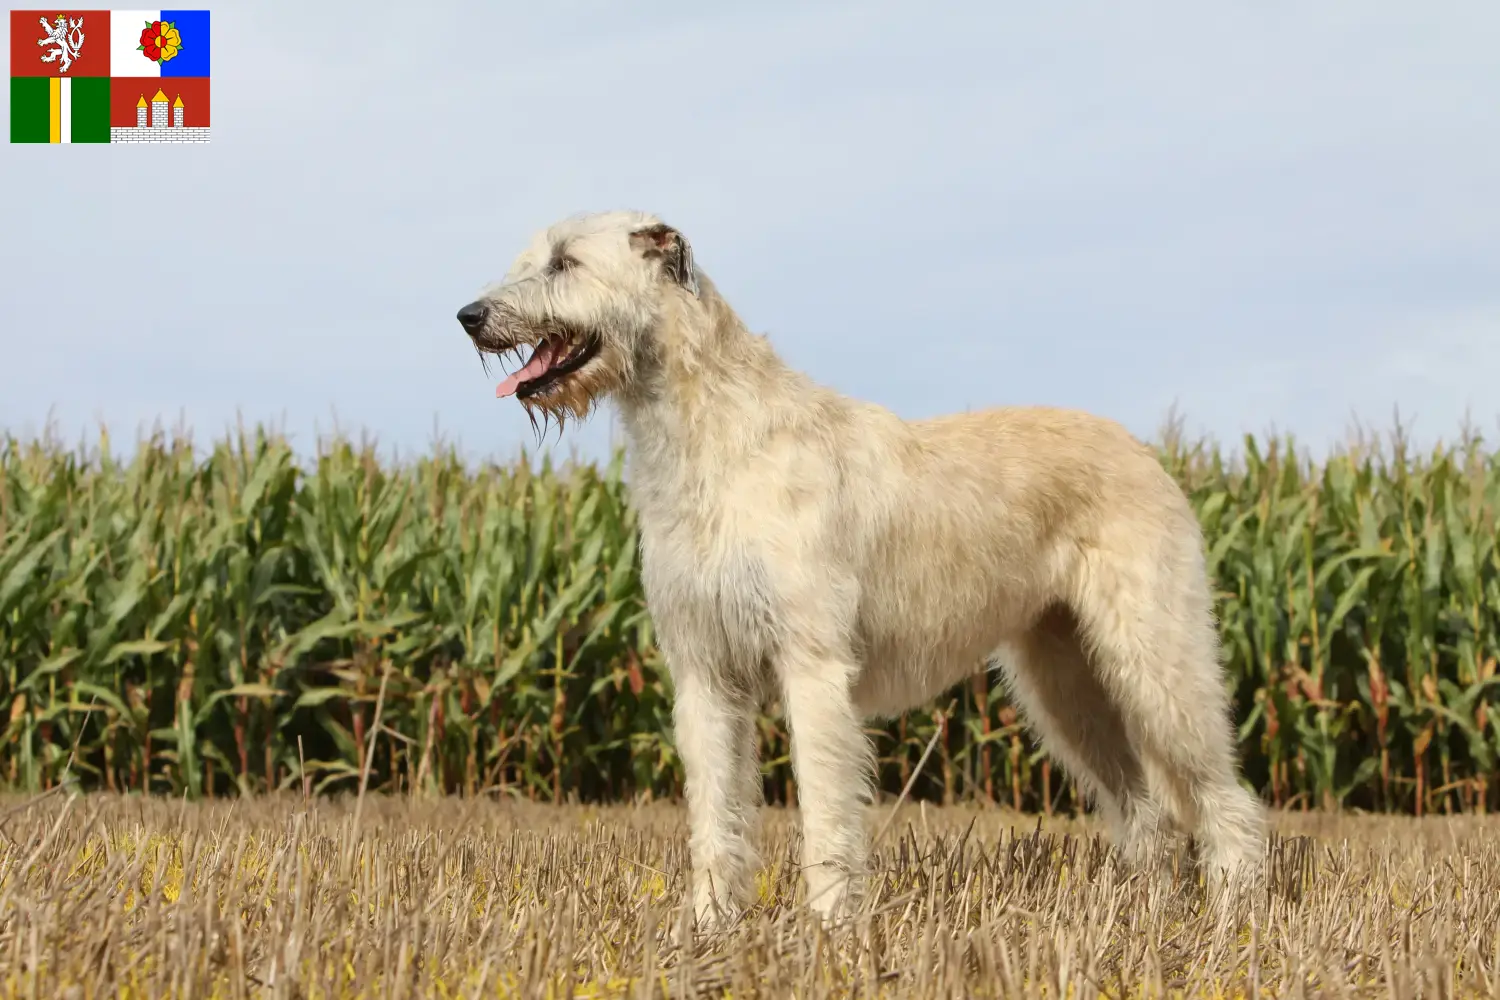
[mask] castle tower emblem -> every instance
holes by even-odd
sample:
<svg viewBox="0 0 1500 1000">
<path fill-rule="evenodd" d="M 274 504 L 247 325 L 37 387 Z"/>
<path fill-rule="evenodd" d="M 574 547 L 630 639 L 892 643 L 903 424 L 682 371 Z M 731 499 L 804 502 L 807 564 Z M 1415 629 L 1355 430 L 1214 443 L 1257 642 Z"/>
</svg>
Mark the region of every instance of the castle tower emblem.
<svg viewBox="0 0 1500 1000">
<path fill-rule="evenodd" d="M 208 127 L 203 125 L 189 126 L 186 122 L 187 103 L 180 92 L 170 102 L 164 89 L 159 87 L 149 100 L 142 91 L 135 105 L 135 127 L 117 126 L 111 129 L 111 142 L 161 141 L 208 142 Z"/>
</svg>

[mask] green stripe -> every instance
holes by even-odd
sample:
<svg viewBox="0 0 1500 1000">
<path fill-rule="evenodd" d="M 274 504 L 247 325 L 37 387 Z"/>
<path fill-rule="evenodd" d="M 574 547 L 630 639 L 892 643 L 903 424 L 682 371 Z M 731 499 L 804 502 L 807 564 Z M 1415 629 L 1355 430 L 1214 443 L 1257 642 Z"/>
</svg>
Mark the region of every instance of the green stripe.
<svg viewBox="0 0 1500 1000">
<path fill-rule="evenodd" d="M 71 87 L 72 129 L 72 142 L 77 143 L 108 143 L 110 139 L 110 77 L 85 77 L 74 79 Z"/>
<path fill-rule="evenodd" d="M 49 77 L 32 77 L 12 77 L 10 83 L 11 143 L 50 143 Z"/>
</svg>

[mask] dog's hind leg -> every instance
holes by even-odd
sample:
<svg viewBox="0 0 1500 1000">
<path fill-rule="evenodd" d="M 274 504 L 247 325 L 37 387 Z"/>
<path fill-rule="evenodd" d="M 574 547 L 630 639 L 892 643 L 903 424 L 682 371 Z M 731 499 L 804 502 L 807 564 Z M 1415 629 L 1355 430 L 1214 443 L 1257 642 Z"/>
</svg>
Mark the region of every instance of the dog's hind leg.
<svg viewBox="0 0 1500 1000">
<path fill-rule="evenodd" d="M 1018 703 L 1024 718 L 1038 734 L 1044 751 L 1059 763 L 1093 802 L 1116 846 L 1130 863 L 1141 862 L 1162 818 L 1148 788 L 1148 776 L 1128 735 L 1124 719 L 1090 663 L 1081 644 L 1074 616 L 1064 605 L 1050 608 L 1021 640 L 997 655 L 1006 686 Z"/>
<path fill-rule="evenodd" d="M 1264 847 L 1264 817 L 1257 799 L 1240 785 L 1228 694 L 1218 659 L 1218 643 L 1208 586 L 1199 555 L 1189 548 L 1190 533 L 1164 540 L 1153 558 L 1138 558 L 1130 545 L 1083 552 L 1075 608 L 1084 645 L 1147 771 L 1149 788 L 1160 806 L 1194 834 L 1211 877 L 1219 886 L 1253 874 L 1261 863 Z"/>
</svg>

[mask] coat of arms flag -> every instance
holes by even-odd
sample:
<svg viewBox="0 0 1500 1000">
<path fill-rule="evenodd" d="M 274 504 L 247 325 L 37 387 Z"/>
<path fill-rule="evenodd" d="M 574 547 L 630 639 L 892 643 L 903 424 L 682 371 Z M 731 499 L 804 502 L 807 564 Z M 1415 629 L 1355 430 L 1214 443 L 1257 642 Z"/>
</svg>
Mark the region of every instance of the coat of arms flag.
<svg viewBox="0 0 1500 1000">
<path fill-rule="evenodd" d="M 11 76 L 10 80 L 11 143 L 207 143 L 210 135 L 210 12 L 206 10 L 84 10 L 52 8 L 10 11 Z"/>
</svg>

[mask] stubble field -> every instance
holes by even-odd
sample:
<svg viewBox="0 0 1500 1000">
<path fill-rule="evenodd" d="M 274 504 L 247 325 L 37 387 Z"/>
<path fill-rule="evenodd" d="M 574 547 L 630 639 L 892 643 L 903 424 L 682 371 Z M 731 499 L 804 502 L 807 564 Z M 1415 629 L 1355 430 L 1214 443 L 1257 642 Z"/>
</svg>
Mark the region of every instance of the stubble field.
<svg viewBox="0 0 1500 1000">
<path fill-rule="evenodd" d="M 1131 877 L 1115 869 L 1090 820 L 1041 820 L 1004 810 L 903 805 L 876 847 L 877 888 L 867 914 L 847 929 L 825 934 L 796 902 L 795 811 L 767 811 L 760 906 L 726 935 L 685 945 L 681 936 L 686 865 L 685 815 L 672 805 L 598 808 L 442 798 L 311 799 L 288 795 L 193 804 L 162 798 L 55 795 L 0 804 L 0 994 L 21 997 L 491 997 L 716 996 L 749 997 L 1232 996 L 1437 996 L 1500 995 L 1500 820 L 1482 817 L 1382 818 L 1293 813 L 1278 815 L 1265 888 L 1226 911 L 1207 907 L 1190 879 Z M 870 815 L 872 830 L 885 824 L 885 810 Z"/>
</svg>

